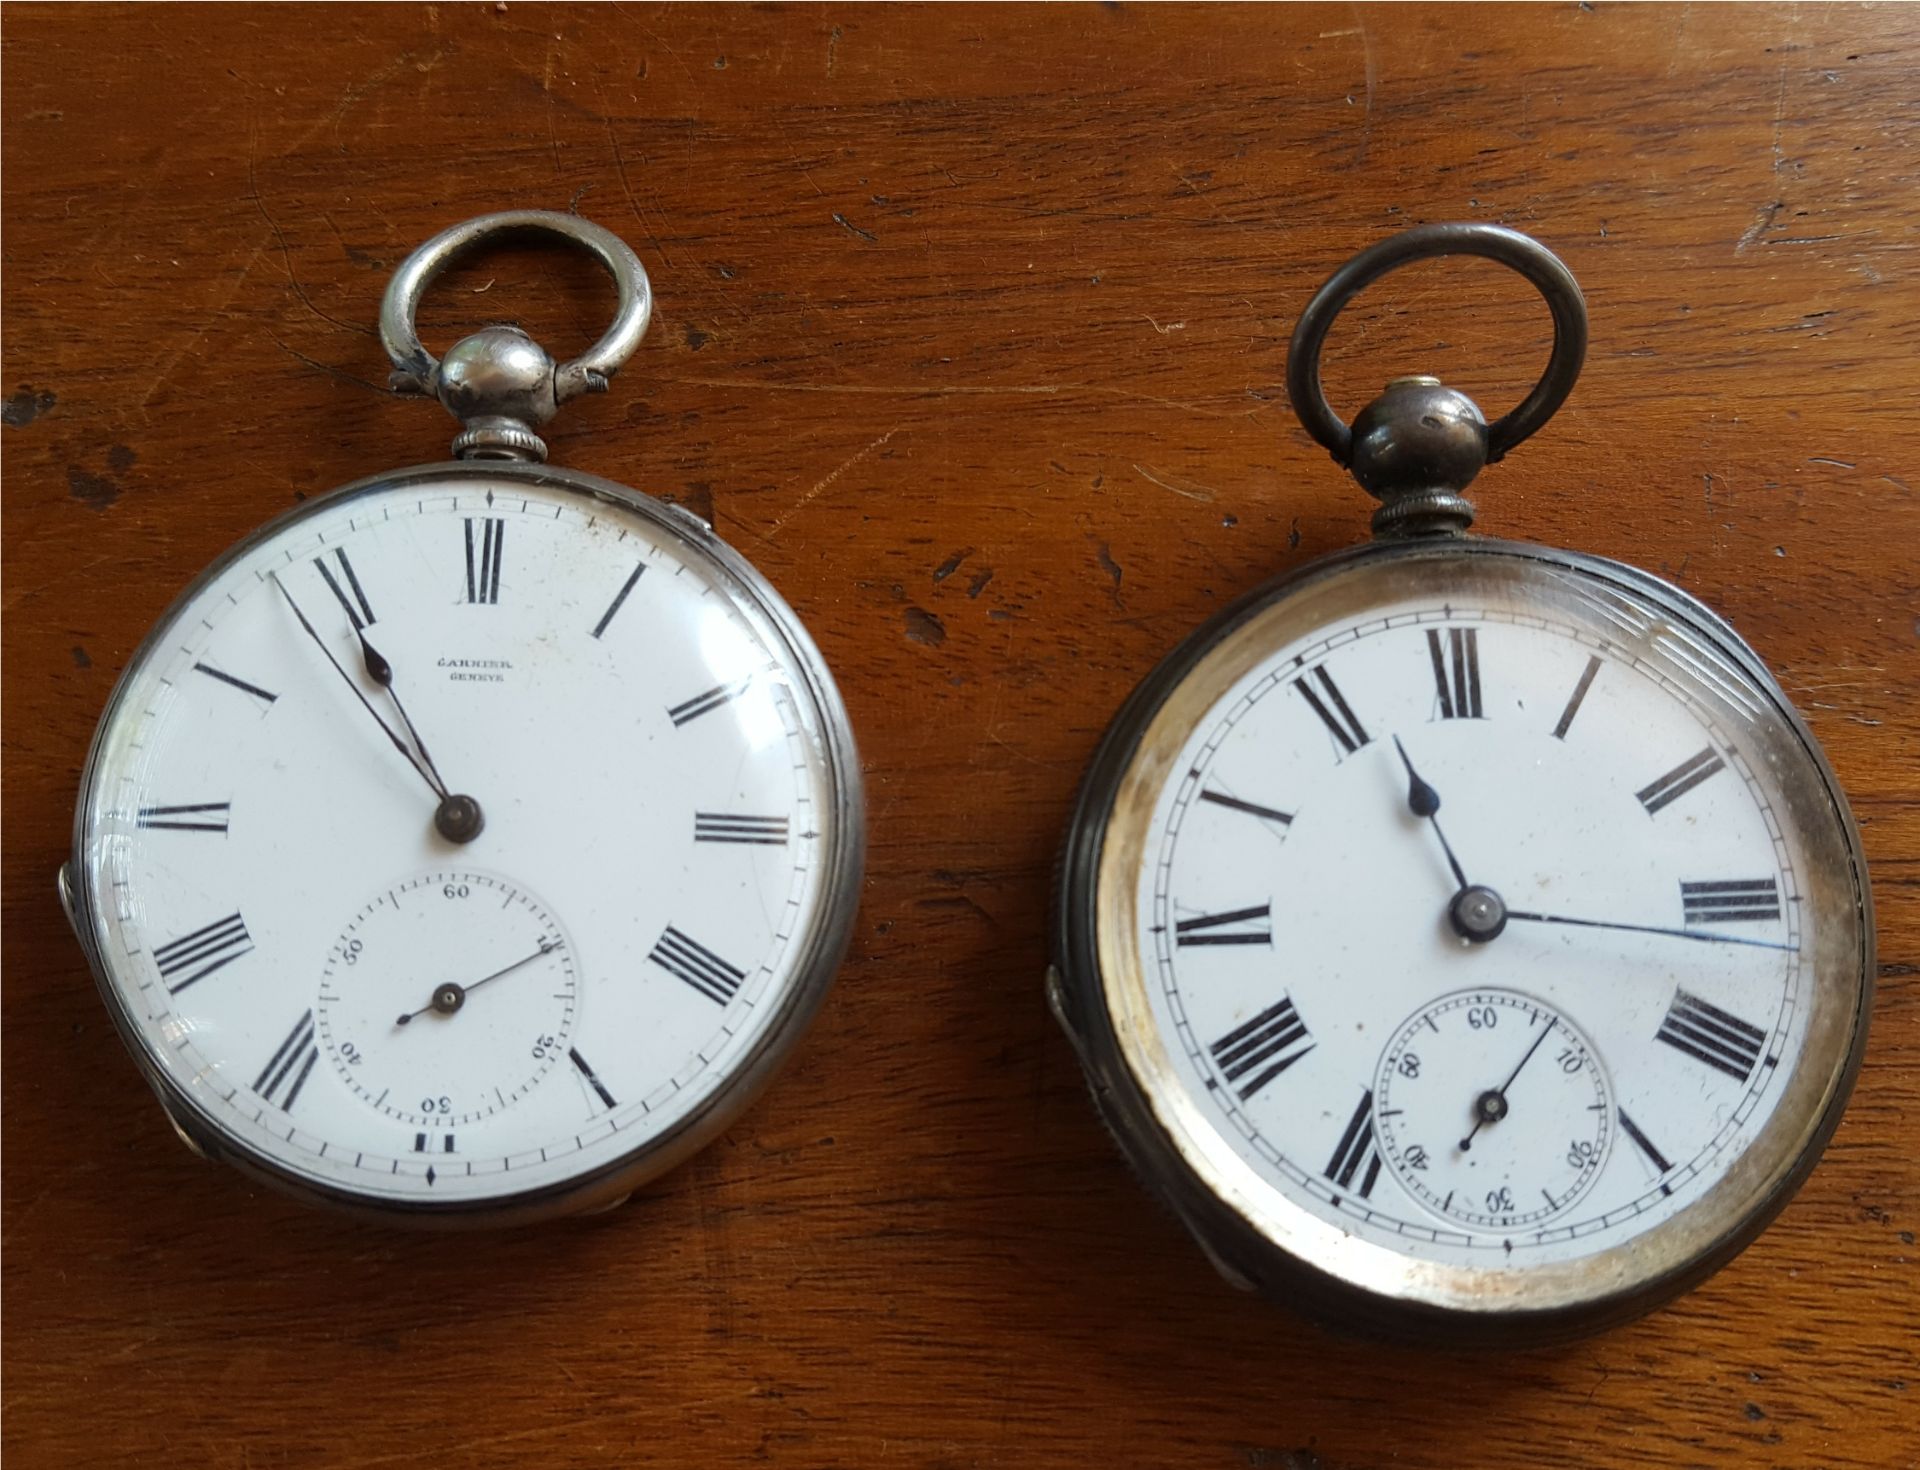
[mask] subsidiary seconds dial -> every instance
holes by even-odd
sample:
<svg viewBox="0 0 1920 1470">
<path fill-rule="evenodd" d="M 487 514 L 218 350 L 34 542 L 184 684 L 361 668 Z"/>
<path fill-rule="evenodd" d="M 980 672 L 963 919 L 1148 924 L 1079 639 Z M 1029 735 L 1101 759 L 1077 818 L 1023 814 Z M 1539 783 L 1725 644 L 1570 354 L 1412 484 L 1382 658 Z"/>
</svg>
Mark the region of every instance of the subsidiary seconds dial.
<svg viewBox="0 0 1920 1470">
<path fill-rule="evenodd" d="M 1400 1183 L 1415 1199 L 1442 1219 L 1471 1227 L 1504 1231 L 1540 1222 L 1570 1208 L 1597 1178 L 1613 1133 L 1609 1086 L 1593 1046 L 1567 1017 L 1516 991 L 1478 990 L 1454 994 L 1425 1007 L 1397 1031 L 1381 1059 L 1374 1091 L 1374 1125 L 1381 1150 Z"/>
<path fill-rule="evenodd" d="M 502 1112 L 528 1094 L 568 1052 L 578 1003 L 575 961 L 563 932 L 546 907 L 518 886 L 483 873 L 444 869 L 397 884 L 364 908 L 336 942 L 322 975 L 317 1017 L 320 1037 L 346 1086 L 377 1111 L 409 1123 L 446 1130 Z"/>
</svg>

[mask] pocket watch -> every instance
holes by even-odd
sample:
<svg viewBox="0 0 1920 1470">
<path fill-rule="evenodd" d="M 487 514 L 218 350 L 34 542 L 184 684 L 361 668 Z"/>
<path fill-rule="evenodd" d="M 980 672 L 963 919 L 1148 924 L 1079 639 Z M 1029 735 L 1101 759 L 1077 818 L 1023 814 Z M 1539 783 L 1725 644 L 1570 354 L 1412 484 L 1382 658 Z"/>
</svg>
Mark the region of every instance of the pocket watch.
<svg viewBox="0 0 1920 1470">
<path fill-rule="evenodd" d="M 1175 649 L 1126 701 L 1087 772 L 1065 845 L 1048 993 L 1127 1157 L 1228 1276 L 1334 1325 L 1394 1336 L 1499 1345 L 1571 1336 L 1638 1315 L 1697 1283 L 1753 1239 L 1803 1181 L 1838 1122 L 1865 1047 L 1874 933 L 1864 861 L 1846 801 L 1818 746 L 1756 654 L 1706 606 L 1649 573 L 1593 555 L 1469 536 L 1468 481 L 1544 424 L 1572 388 L 1586 349 L 1585 303 L 1565 265 L 1533 239 L 1499 226 L 1418 227 L 1368 248 L 1328 279 L 1302 317 L 1289 350 L 1288 393 L 1305 427 L 1379 502 L 1371 545 L 1321 559 L 1233 604 Z M 1450 253 L 1486 256 L 1524 275 L 1551 307 L 1556 336 L 1547 373 L 1514 412 L 1488 426 L 1470 399 L 1426 376 L 1397 379 L 1347 428 L 1324 399 L 1317 361 L 1329 325 L 1361 288 L 1407 261 Z"/>
<path fill-rule="evenodd" d="M 567 214 L 521 210 L 469 219 L 420 246 L 393 275 L 379 318 L 397 392 L 434 396 L 462 422 L 453 460 L 363 478 L 281 516 L 217 559 L 158 621 L 111 694 L 86 763 L 61 895 L 118 1030 L 185 1142 L 291 1193 L 395 1220 L 500 1223 L 604 1207 L 685 1157 L 734 1119 L 799 1039 L 845 951 L 863 864 L 862 790 L 847 714 L 822 658 L 797 618 L 762 576 L 689 512 L 593 475 L 549 467 L 538 429 L 569 397 L 604 390 L 647 329 L 651 290 L 639 258 L 609 231 Z M 456 259 L 512 236 L 562 242 L 597 257 L 619 292 L 613 325 L 583 357 L 558 365 L 524 332 L 492 326 L 434 359 L 415 333 L 414 310 L 427 284 Z"/>
</svg>

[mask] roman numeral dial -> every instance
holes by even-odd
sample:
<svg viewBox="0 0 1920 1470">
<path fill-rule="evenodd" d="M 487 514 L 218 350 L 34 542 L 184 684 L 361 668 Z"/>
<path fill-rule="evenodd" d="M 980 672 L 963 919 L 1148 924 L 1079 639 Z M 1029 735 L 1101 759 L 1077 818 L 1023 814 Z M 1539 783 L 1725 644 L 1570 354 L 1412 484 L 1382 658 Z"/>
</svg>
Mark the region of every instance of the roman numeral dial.
<svg viewBox="0 0 1920 1470">
<path fill-rule="evenodd" d="M 1149 1118 L 1186 1142 L 1197 1118 L 1212 1131 L 1188 1159 L 1203 1184 L 1243 1189 L 1248 1176 L 1206 1167 L 1229 1154 L 1268 1186 L 1233 1201 L 1283 1199 L 1348 1236 L 1415 1260 L 1491 1270 L 1580 1261 L 1644 1235 L 1729 1177 L 1726 1163 L 1760 1136 L 1816 1039 L 1827 935 L 1795 831 L 1809 790 L 1782 784 L 1779 769 L 1801 746 L 1760 732 L 1767 693 L 1676 606 L 1641 610 L 1632 585 L 1594 586 L 1544 553 L 1527 600 L 1508 599 L 1477 559 L 1434 547 L 1380 555 L 1377 606 L 1340 590 L 1345 571 L 1316 569 L 1215 623 L 1155 672 L 1103 746 L 1079 809 L 1098 823 L 1098 840 L 1071 843 L 1062 886 L 1105 904 L 1085 930 L 1062 926 L 1067 961 L 1087 945 L 1111 1030 L 1094 1033 L 1092 1069 L 1148 1093 Z M 1106 1074 L 1103 1045 L 1116 1046 L 1128 1070 Z M 1490 546 L 1490 561 L 1530 559 Z"/>
<path fill-rule="evenodd" d="M 85 846 L 68 891 L 102 954 L 103 978 L 142 1063 L 163 1076 L 193 1134 L 262 1169 L 384 1206 L 481 1212 L 494 1200 L 561 1199 L 583 1181 L 622 1175 L 683 1124 L 741 1106 L 740 1069 L 772 1064 L 799 1036 L 840 953 L 857 885 L 857 771 L 839 702 L 807 639 L 746 565 L 637 498 L 474 462 L 317 498 L 211 571 L 139 655 L 113 705 L 86 788 Z"/>
</svg>

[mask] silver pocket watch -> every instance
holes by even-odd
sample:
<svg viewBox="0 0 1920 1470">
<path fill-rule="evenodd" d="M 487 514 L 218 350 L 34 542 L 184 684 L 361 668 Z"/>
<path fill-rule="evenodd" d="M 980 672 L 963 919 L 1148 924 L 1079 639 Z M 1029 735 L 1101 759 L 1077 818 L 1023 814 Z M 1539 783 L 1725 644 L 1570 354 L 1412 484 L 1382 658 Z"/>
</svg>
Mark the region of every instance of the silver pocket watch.
<svg viewBox="0 0 1920 1470">
<path fill-rule="evenodd" d="M 1818 746 L 1756 654 L 1706 606 L 1649 573 L 1589 554 L 1468 536 L 1467 482 L 1544 424 L 1572 388 L 1586 350 L 1585 302 L 1561 261 L 1528 237 L 1493 225 L 1431 225 L 1376 243 L 1332 276 L 1305 311 L 1289 350 L 1288 393 L 1307 430 L 1379 500 L 1373 544 L 1321 559 L 1235 603 L 1177 647 L 1127 700 L 1087 773 L 1065 845 L 1049 997 L 1083 1062 L 1098 1107 L 1131 1161 L 1228 1277 L 1342 1327 L 1451 1342 L 1517 1343 L 1590 1331 L 1648 1310 L 1706 1277 L 1754 1238 L 1802 1183 L 1840 1119 L 1868 1034 L 1874 937 L 1864 858 L 1845 799 Z M 1317 360 L 1329 325 L 1361 288 L 1404 262 L 1444 254 L 1484 255 L 1523 274 L 1549 302 L 1556 336 L 1548 373 L 1516 410 L 1488 427 L 1471 400 L 1428 377 L 1398 379 L 1347 428 L 1325 402 Z"/>
<path fill-rule="evenodd" d="M 856 907 L 864 842 L 860 777 L 846 711 L 817 648 L 773 587 L 695 515 L 604 479 L 547 465 L 538 429 L 570 397 L 603 390 L 645 334 L 652 299 L 642 263 L 617 236 L 569 214 L 523 211 L 476 217 L 429 240 L 397 269 L 379 318 L 397 392 L 437 397 L 462 423 L 453 461 L 380 473 L 303 504 L 216 559 L 159 620 L 112 693 L 87 759 L 62 897 L 122 1038 L 188 1144 L 294 1194 L 397 1220 L 499 1223 L 604 1207 L 693 1152 L 738 1115 L 799 1039 L 842 958 Z M 467 337 L 437 362 L 416 336 L 414 308 L 434 276 L 471 250 L 517 235 L 559 241 L 597 257 L 619 291 L 614 323 L 586 355 L 558 366 L 523 332 L 498 326 Z"/>
</svg>

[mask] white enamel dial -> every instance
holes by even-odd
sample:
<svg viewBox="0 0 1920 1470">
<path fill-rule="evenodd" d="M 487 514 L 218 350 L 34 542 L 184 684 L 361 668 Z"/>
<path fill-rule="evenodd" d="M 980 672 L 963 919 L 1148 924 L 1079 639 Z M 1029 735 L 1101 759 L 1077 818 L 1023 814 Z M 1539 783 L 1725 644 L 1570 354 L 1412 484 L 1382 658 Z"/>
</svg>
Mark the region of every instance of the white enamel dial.
<svg viewBox="0 0 1920 1470">
<path fill-rule="evenodd" d="M 1250 1239 L 1347 1286 L 1430 1309 L 1563 1311 L 1668 1283 L 1763 1220 L 1830 1130 L 1859 1052 L 1871 939 L 1850 829 L 1804 739 L 1768 690 L 1665 605 L 1607 576 L 1571 571 L 1528 549 L 1446 550 L 1353 561 L 1200 636 L 1144 688 L 1089 786 L 1104 811 L 1091 869 L 1069 848 L 1067 904 L 1098 895 L 1084 931 L 1069 925 L 1064 965 L 1098 983 L 1090 1065 L 1121 1080 L 1115 1127 L 1190 1219 L 1238 1216 L 1248 1234 L 1209 1238 L 1223 1258 L 1247 1264 Z M 1078 968 L 1079 932 L 1091 933 L 1097 968 Z"/>
<path fill-rule="evenodd" d="M 1511 1249 L 1564 1258 L 1680 1209 L 1771 1104 L 1777 1071 L 1797 1054 L 1802 926 L 1792 854 L 1762 781 L 1701 711 L 1567 626 L 1518 616 L 1513 608 L 1406 605 L 1361 618 L 1266 660 L 1195 734 L 1153 826 L 1154 864 L 1142 874 L 1142 941 L 1156 968 L 1155 1004 L 1189 1076 L 1252 1163 L 1355 1229 L 1446 1260 Z M 1466 987 L 1530 995 L 1579 1026 L 1615 1083 L 1618 1129 L 1630 1139 L 1570 1210 L 1434 1211 L 1391 1170 L 1372 1171 L 1381 1125 L 1376 1078 L 1402 1018 Z M 1453 1088 L 1417 1101 L 1445 1169 L 1467 1171 L 1459 1146 L 1476 1096 L 1502 1083 L 1500 1056 L 1461 1056 Z M 1433 828 L 1437 820 L 1472 883 L 1493 889 L 1510 914 L 1501 934 L 1477 944 L 1453 931 L 1449 906 L 1462 887 Z M 1536 1136 L 1519 1096 L 1510 1115 L 1488 1126 L 1483 1147 L 1502 1149 L 1518 1134 L 1540 1175 L 1584 1135 Z M 1442 802 L 1433 820 L 1409 808 L 1410 775 L 1395 739 Z M 1520 912 L 1584 921 L 1582 925 L 1514 920 Z M 1251 1024 L 1261 1045 L 1236 1039 Z"/>
<path fill-rule="evenodd" d="M 126 677 L 100 732 L 82 811 L 83 926 L 129 1041 L 192 1131 L 276 1175 L 334 1198 L 432 1209 L 556 1197 L 712 1121 L 787 1042 L 818 999 L 851 915 L 847 777 L 837 698 L 777 599 L 668 516 L 580 476 L 448 468 L 405 474 L 317 502 L 229 556 L 172 612 Z M 445 827 L 447 798 L 470 798 L 479 821 Z"/>
</svg>

